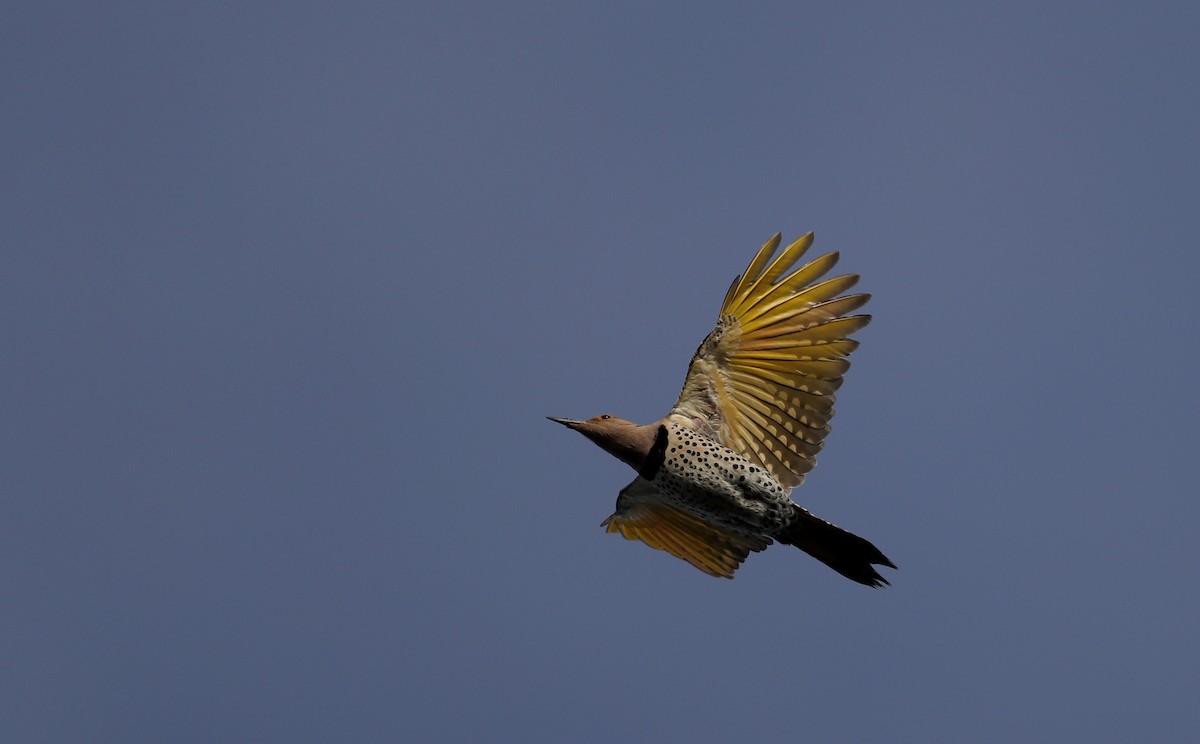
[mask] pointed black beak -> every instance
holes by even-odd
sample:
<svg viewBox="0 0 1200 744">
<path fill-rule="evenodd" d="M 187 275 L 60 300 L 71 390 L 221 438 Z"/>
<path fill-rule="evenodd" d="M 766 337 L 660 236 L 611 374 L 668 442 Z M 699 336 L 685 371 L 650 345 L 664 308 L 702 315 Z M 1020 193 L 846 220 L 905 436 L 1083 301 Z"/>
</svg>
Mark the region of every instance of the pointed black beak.
<svg viewBox="0 0 1200 744">
<path fill-rule="evenodd" d="M 550 420 L 568 427 L 574 429 L 584 422 L 576 419 L 547 417 Z"/>
</svg>

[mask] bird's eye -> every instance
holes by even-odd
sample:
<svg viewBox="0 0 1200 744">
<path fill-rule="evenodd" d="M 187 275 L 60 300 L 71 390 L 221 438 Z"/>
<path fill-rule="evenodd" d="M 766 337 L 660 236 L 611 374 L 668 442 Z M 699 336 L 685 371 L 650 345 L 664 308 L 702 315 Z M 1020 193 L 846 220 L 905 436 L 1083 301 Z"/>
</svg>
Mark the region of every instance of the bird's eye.
<svg viewBox="0 0 1200 744">
<path fill-rule="evenodd" d="M 608 420 L 612 418 L 612 416 L 607 414 L 604 414 L 599 417 L 603 420 Z"/>
</svg>

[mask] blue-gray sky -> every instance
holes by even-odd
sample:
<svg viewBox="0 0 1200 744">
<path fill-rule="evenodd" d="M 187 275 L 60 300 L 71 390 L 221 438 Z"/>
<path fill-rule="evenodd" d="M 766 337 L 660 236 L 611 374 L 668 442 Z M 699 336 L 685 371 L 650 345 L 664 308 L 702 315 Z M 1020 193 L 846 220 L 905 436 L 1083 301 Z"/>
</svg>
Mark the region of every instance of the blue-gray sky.
<svg viewBox="0 0 1200 744">
<path fill-rule="evenodd" d="M 1200 233 L 1200 11 L 1194 3 L 728 3 L 204 3 L 8 3 L 0 27 L 1 416 L 2 741 L 519 741 L 1193 741 L 1200 731 L 1197 561 L 1197 237 Z M 784 546 L 753 557 L 730 583 L 600 529 L 629 471 L 581 438 L 541 418 L 615 413 L 646 422 L 666 412 L 731 280 L 767 236 L 812 231 L 875 296 L 821 464 L 795 498 L 822 516 L 870 538 L 901 566 L 888 590 L 869 591 Z"/>
</svg>

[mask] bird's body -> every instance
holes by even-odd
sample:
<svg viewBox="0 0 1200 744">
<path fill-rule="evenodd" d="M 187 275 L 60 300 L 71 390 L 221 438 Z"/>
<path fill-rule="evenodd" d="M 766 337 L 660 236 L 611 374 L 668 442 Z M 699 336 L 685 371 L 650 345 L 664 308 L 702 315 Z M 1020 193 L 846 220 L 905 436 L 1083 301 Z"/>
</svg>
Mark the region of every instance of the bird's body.
<svg viewBox="0 0 1200 744">
<path fill-rule="evenodd" d="M 783 277 L 812 241 L 811 233 L 796 241 L 768 265 L 781 239 L 778 234 L 763 247 L 745 273 L 729 289 L 716 327 L 695 353 L 682 392 L 672 411 L 660 421 L 641 426 L 606 414 L 589 420 L 552 419 L 580 432 L 637 471 L 637 477 L 619 493 L 616 511 L 604 523 L 609 530 L 669 552 L 712 575 L 730 578 L 749 553 L 763 550 L 774 541 L 795 545 L 854 581 L 874 586 L 888 583 L 871 565 L 895 566 L 869 542 L 815 517 L 792 501 L 788 494 L 812 468 L 829 428 L 834 394 L 849 363 L 845 358 L 858 344 L 846 336 L 869 322 L 869 315 L 846 315 L 866 303 L 867 294 L 834 297 L 855 283 L 857 276 L 843 276 L 816 283 L 837 261 L 837 254 L 826 255 Z"/>
<path fill-rule="evenodd" d="M 699 517 L 707 522 L 744 535 L 770 535 L 792 522 L 793 505 L 786 492 L 764 468 L 686 425 L 670 420 L 659 425 L 655 446 L 662 449 L 662 460 L 653 462 L 638 473 L 654 490 L 664 503 Z"/>
</svg>

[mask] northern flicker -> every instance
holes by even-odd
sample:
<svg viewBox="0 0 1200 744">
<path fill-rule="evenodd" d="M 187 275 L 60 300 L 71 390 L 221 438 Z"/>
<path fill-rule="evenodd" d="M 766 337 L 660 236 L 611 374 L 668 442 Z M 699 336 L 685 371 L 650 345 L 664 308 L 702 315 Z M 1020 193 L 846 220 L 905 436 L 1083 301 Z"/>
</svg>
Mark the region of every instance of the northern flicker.
<svg viewBox="0 0 1200 744">
<path fill-rule="evenodd" d="M 849 579 L 875 588 L 888 583 L 872 565 L 895 567 L 872 543 L 810 514 L 790 499 L 789 491 L 802 483 L 829 432 L 836 392 L 850 363 L 846 358 L 859 344 L 848 336 L 868 324 L 870 315 L 851 315 L 868 301 L 869 294 L 843 294 L 857 283 L 858 275 L 844 275 L 818 282 L 839 260 L 835 251 L 788 273 L 814 241 L 809 232 L 774 257 L 782 235 L 772 236 L 727 291 L 716 326 L 693 355 L 680 396 L 667 416 L 643 426 L 606 414 L 587 420 L 549 418 L 580 433 L 636 470 L 636 478 L 619 492 L 615 512 L 602 523 L 609 531 L 665 551 L 714 576 L 730 578 L 750 553 L 765 550 L 773 541 L 796 546 Z"/>
</svg>

